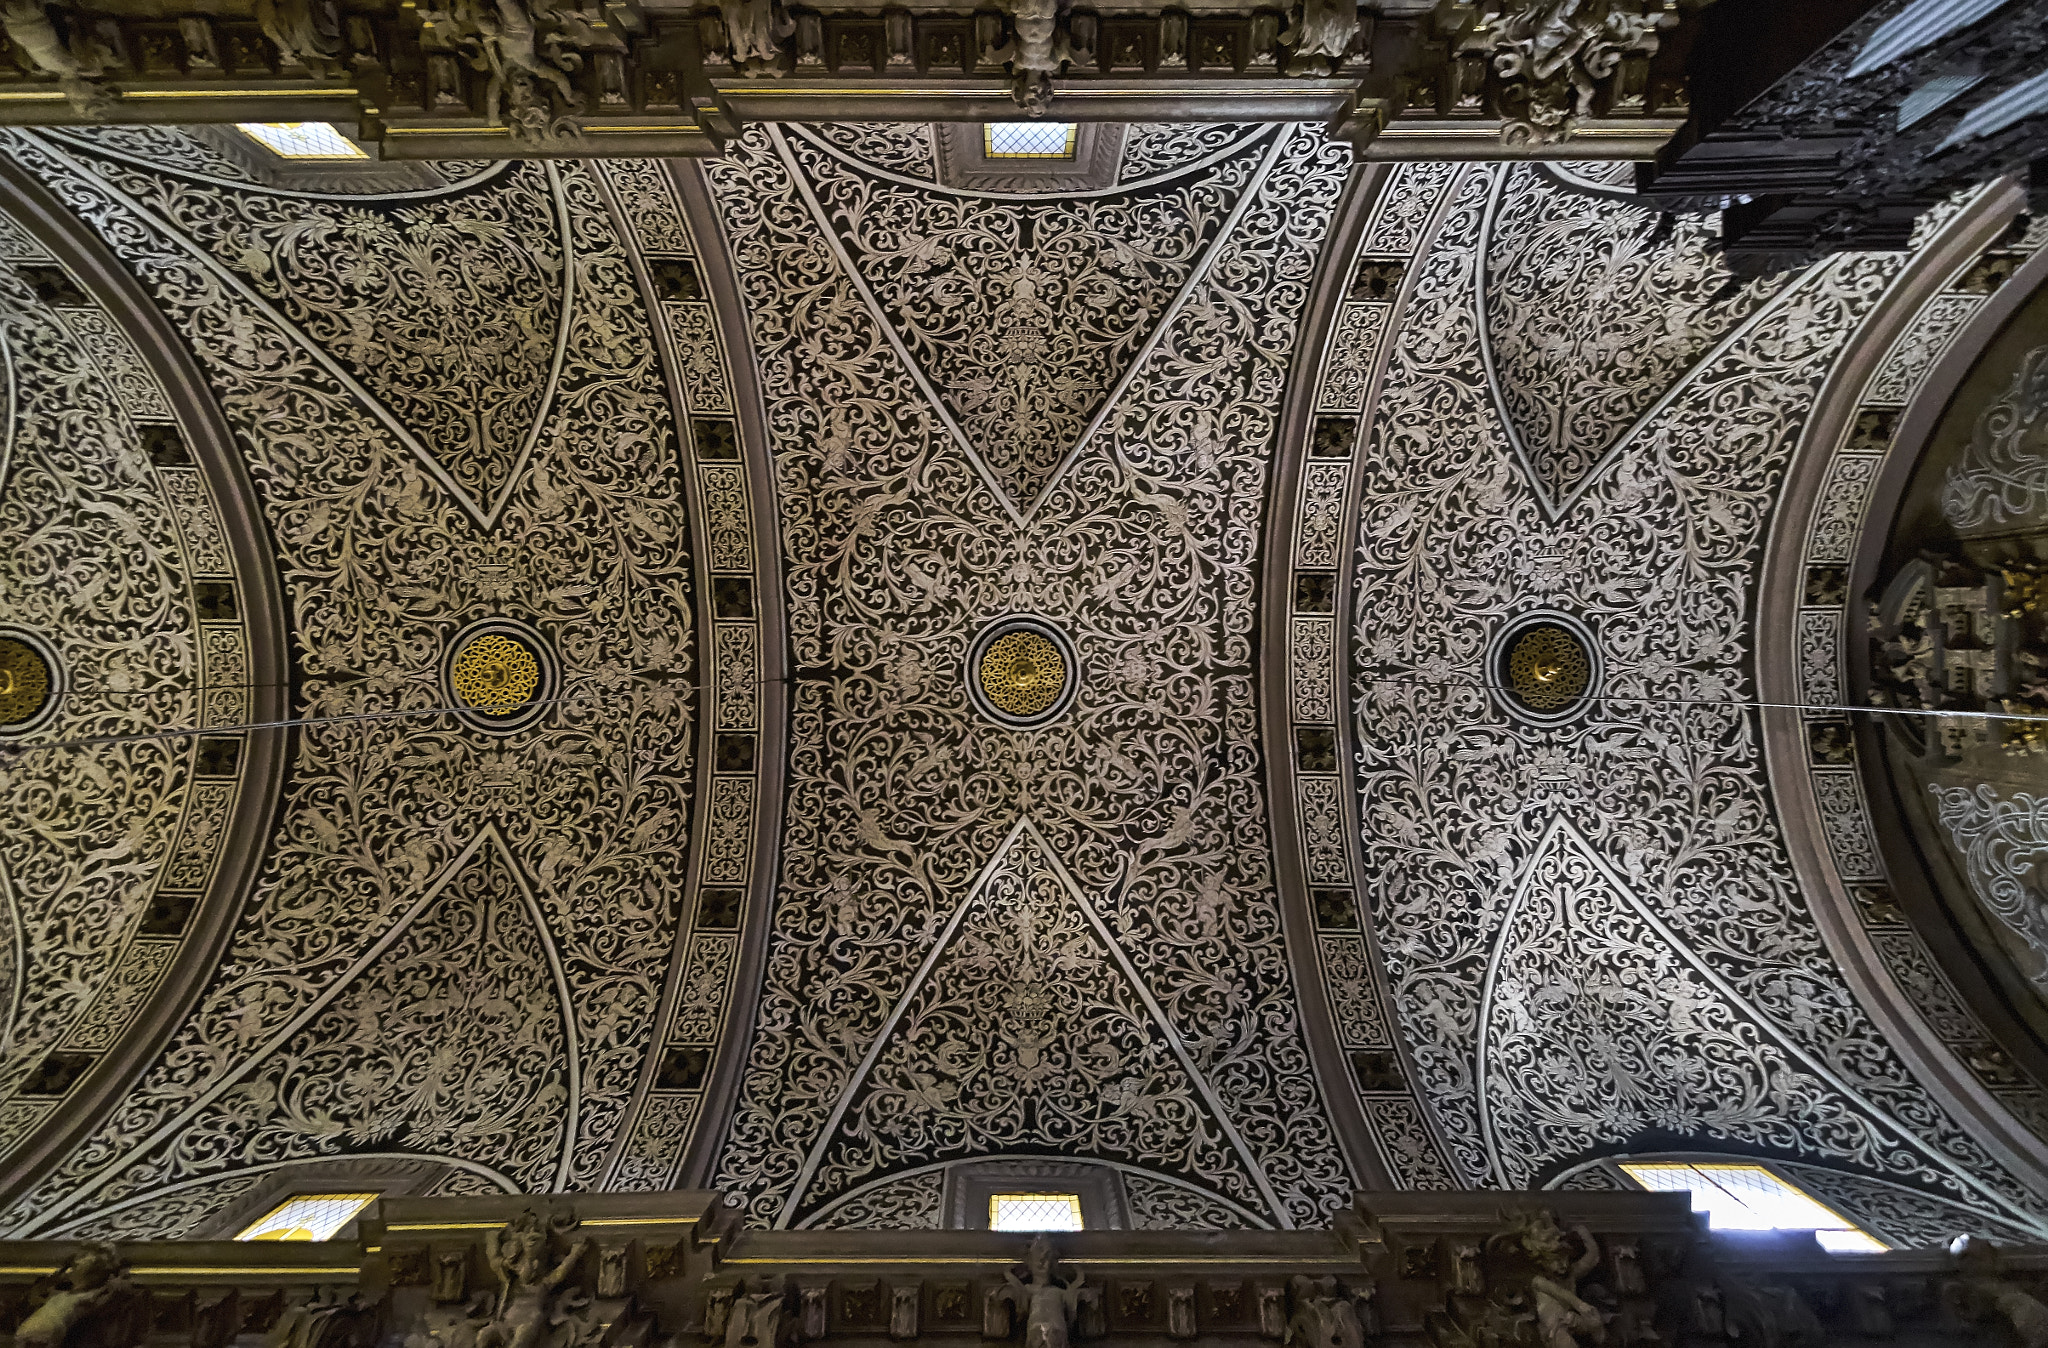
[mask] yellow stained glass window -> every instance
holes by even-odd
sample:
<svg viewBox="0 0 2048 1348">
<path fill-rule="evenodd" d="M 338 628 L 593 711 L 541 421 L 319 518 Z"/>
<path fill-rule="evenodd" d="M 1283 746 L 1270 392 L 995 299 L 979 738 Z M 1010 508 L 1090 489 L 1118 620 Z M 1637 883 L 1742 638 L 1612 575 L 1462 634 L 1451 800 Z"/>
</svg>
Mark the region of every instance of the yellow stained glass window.
<svg viewBox="0 0 2048 1348">
<path fill-rule="evenodd" d="M 988 158 L 1071 159 L 1075 158 L 1078 133 L 1078 123 L 1028 122 L 984 123 L 984 150 Z"/>
<path fill-rule="evenodd" d="M 286 1200 L 237 1235 L 235 1239 L 245 1241 L 314 1241 L 331 1239 L 366 1206 L 381 1195 L 372 1193 L 358 1193 L 297 1195 Z"/>
<path fill-rule="evenodd" d="M 1736 1230 L 1813 1230 L 1821 1246 L 1835 1253 L 1876 1253 L 1889 1248 L 1765 1167 L 1751 1164 L 1623 1162 L 1621 1168 L 1646 1189 L 1661 1192 L 1689 1191 L 1694 1212 L 1707 1212 L 1711 1229 Z"/>
<path fill-rule="evenodd" d="M 996 1232 L 1080 1231 L 1084 1227 L 1078 1194 L 1000 1193 L 990 1196 L 990 1228 Z"/>
<path fill-rule="evenodd" d="M 239 130 L 281 157 L 296 160 L 365 160 L 370 158 L 363 149 L 342 135 L 332 124 L 315 122 L 261 124 L 249 123 L 237 124 Z"/>
</svg>

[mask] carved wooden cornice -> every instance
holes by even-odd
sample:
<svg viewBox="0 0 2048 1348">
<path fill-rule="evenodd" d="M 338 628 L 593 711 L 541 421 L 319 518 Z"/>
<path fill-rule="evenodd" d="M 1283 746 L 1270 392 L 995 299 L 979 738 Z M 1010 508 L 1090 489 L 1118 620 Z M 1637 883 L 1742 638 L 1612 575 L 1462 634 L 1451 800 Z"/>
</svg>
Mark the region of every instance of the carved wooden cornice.
<svg viewBox="0 0 2048 1348">
<path fill-rule="evenodd" d="M 188 123 L 323 120 L 349 126 L 392 158 L 710 155 L 746 121 L 980 121 L 1046 113 L 1081 122 L 1300 120 L 1330 123 L 1375 159 L 1528 157 L 1637 158 L 1655 152 L 1686 116 L 1681 40 L 1691 7 L 1676 0 L 1607 0 L 1591 6 L 1548 0 L 1470 0 L 1415 14 L 1415 5 L 1359 6 L 1341 0 L 1109 13 L 1052 0 L 1010 0 L 1006 7 L 858 8 L 758 0 L 662 7 L 621 0 L 390 0 L 358 8 L 321 0 L 253 0 L 251 8 L 180 14 L 126 0 L 91 6 L 12 0 L 0 11 L 9 61 L 0 67 L 0 124 Z"/>
<path fill-rule="evenodd" d="M 1326 1231 L 1086 1232 L 1037 1237 L 965 1231 L 744 1232 L 716 1193 L 388 1199 L 365 1212 L 358 1240 L 299 1242 L 0 1242 L 0 1321 L 20 1345 L 132 1348 L 172 1335 L 195 1348 L 267 1343 L 278 1348 L 395 1348 L 426 1335 L 445 1343 L 549 1343 L 568 1348 L 657 1344 L 789 1348 L 816 1341 L 1162 1345 L 1191 1340 L 1246 1347 L 1304 1342 L 1353 1348 L 1513 1342 L 1541 1314 L 1549 1345 L 1763 1343 L 1963 1342 L 2041 1323 L 2048 1249 L 2000 1250 L 1975 1237 L 1938 1249 L 1834 1259 L 1807 1232 L 1706 1234 L 1681 1195 L 1634 1193 L 1368 1194 Z"/>
</svg>

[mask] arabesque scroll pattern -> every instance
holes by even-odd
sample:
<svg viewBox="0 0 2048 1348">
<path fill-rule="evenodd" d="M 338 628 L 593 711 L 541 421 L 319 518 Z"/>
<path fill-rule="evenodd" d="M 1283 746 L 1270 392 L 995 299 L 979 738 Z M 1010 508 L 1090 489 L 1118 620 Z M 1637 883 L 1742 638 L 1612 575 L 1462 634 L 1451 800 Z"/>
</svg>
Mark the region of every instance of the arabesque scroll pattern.
<svg viewBox="0 0 2048 1348">
<path fill-rule="evenodd" d="M 795 664 L 831 674 L 795 685 L 781 893 L 803 900 L 778 904 L 754 1049 L 716 1184 L 743 1197 L 753 1221 L 799 1224 L 833 1192 L 881 1177 L 838 1161 L 825 1189 L 811 1182 L 856 1071 L 971 884 L 1017 820 L 1028 817 L 1095 907 L 1280 1200 L 1273 1224 L 1314 1224 L 1350 1189 L 1302 1043 L 1271 880 L 1251 671 L 1255 567 L 1266 467 L 1296 327 L 1347 162 L 1343 150 L 1297 130 L 1248 182 L 1236 158 L 1214 171 L 1253 195 L 1236 231 L 1216 241 L 1213 263 L 1086 453 L 1043 489 L 1035 522 L 1019 527 L 949 435 L 837 261 L 827 228 L 857 240 L 882 227 L 858 214 L 886 198 L 901 238 L 933 236 L 970 214 L 1001 240 L 1013 238 L 1017 213 L 853 180 L 843 162 L 793 151 L 810 180 L 795 183 L 769 132 L 752 132 L 707 168 L 747 301 L 776 464 Z M 1039 612 L 1072 634 L 1084 671 L 1074 708 L 1051 726 L 1024 733 L 992 728 L 970 712 L 959 673 L 972 634 L 1003 612 Z M 965 1054 L 930 1082 L 932 1127 L 1000 1116 L 980 1064 Z M 1156 1165 L 1203 1190 L 1232 1186 L 1189 1135 Z M 978 261 L 932 257 L 928 293 L 979 294 Z M 1125 1071 L 1078 1044 L 1075 1069 L 1106 1082 Z M 1178 233 L 1151 248 L 1185 258 L 1198 223 L 1161 221 Z M 912 1169 L 921 1159 L 892 1138 L 885 1163 Z M 834 204 L 831 222 L 816 218 L 801 187 Z M 899 263 L 884 256 L 867 280 L 878 287 Z"/>
<path fill-rule="evenodd" d="M 107 1205 L 241 1166 L 408 1138 L 483 1163 L 531 1191 L 597 1182 L 639 1075 L 679 913 L 671 878 L 686 873 L 697 701 L 690 545 L 675 425 L 619 225 L 585 168 L 518 164 L 438 194 L 332 203 L 158 169 L 66 139 L 13 133 L 5 148 L 112 247 L 189 342 L 259 483 L 298 642 L 297 754 L 267 864 L 214 982 L 125 1100 L 10 1216 L 16 1231 L 42 1230 L 81 1202 Z M 351 714 L 433 709 L 443 642 L 469 622 L 509 611 L 549 635 L 562 663 L 563 700 L 529 729 L 492 741 L 436 714 L 350 722 Z M 488 1004 L 503 1051 L 482 1055 L 459 1020 Z M 469 938 L 492 932 L 492 962 L 431 933 L 458 917 Z M 359 363 L 393 331 L 415 359 Z"/>
<path fill-rule="evenodd" d="M 15 1097 L 51 1051 L 104 1052 L 153 991 L 178 943 L 178 927 L 146 924 L 152 898 L 180 894 L 187 910 L 204 890 L 239 784 L 235 776 L 200 778 L 191 739 L 130 739 L 158 728 L 240 724 L 202 685 L 201 646 L 241 655 L 247 642 L 235 605 L 202 616 L 198 586 L 234 587 L 234 568 L 219 542 L 215 490 L 192 460 L 163 390 L 114 319 L 48 251 L 14 229 L 0 239 L 0 531 L 10 542 L 0 576 L 0 615 L 50 646 L 61 665 L 49 714 L 11 743 L 0 771 L 0 913 L 8 974 L 0 983 L 0 1098 L 23 1127 L 62 1107 L 56 1094 Z"/>
<path fill-rule="evenodd" d="M 2048 1209 L 1947 1114 L 1891 1052 L 1830 961 L 1798 890 L 1767 792 L 1752 713 L 1718 704 L 1749 698 L 1749 584 L 1795 432 L 1848 336 L 1898 273 L 1899 260 L 1851 255 L 1798 275 L 1732 328 L 1675 335 L 1698 359 L 1659 366 L 1663 388 L 1554 524 L 1539 495 L 1560 481 L 1531 478 L 1488 396 L 1481 345 L 1482 240 L 1516 228 L 1496 214 L 1495 178 L 1529 169 L 1470 169 L 1417 274 L 1372 423 L 1358 536 L 1352 679 L 1366 869 L 1403 1026 L 1458 1163 L 1473 1183 L 1529 1184 L 1650 1128 L 1692 1135 L 1704 1145 L 1765 1145 L 1922 1188 L 1997 1219 L 2037 1229 Z M 1567 604 L 1595 632 L 1608 664 L 1604 696 L 1583 719 L 1552 730 L 1515 726 L 1483 688 L 1479 661 L 1492 628 L 1519 607 Z M 1560 271 L 1578 271 L 1643 231 L 1639 212 L 1589 204 L 1570 226 L 1561 202 L 1544 217 Z M 1637 988 L 1666 985 L 1649 1038 L 1633 1049 L 1616 1040 L 1612 1018 Z M 1681 299 L 1637 305 L 1624 346 L 1657 345 L 1692 308 Z M 1582 944 L 1617 922 L 1642 938 L 1606 955 Z M 1704 240 L 1680 228 L 1666 246 L 1697 251 Z"/>
</svg>

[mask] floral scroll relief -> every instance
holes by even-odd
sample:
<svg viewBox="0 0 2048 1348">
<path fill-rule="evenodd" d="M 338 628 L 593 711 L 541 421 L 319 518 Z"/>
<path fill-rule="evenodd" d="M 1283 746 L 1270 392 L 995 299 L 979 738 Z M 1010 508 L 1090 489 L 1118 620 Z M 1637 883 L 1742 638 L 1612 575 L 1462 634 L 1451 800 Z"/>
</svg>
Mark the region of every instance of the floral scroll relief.
<svg viewBox="0 0 2048 1348">
<path fill-rule="evenodd" d="M 1702 355 L 1782 286 L 1780 280 L 1737 281 L 1712 249 L 1713 235 L 1704 217 L 1663 215 L 1574 192 L 1532 164 L 1497 174 L 1481 246 L 1486 280 L 1480 292 L 1487 356 L 1506 428 L 1521 450 L 1547 501 L 1566 502 L 1631 425 Z"/>
<path fill-rule="evenodd" d="M 1621 1145 L 1630 1129 L 1588 1070 L 1598 1018 L 1561 1022 L 1501 1056 L 1483 1045 L 1517 1023 L 1486 1010 L 1487 967 L 1551 824 L 1567 819 L 1620 889 L 1661 916 L 1674 949 L 1726 986 L 1725 1037 L 1673 1036 L 1670 1070 L 1710 1074 L 1721 1060 L 1710 1045 L 1751 1043 L 1764 1086 L 1741 1086 L 1733 1113 L 1693 1124 L 1703 1136 L 1766 1136 L 1808 1116 L 1828 1121 L 1792 1134 L 1815 1162 L 1853 1164 L 2027 1226 L 2039 1223 L 2037 1200 L 1944 1112 L 1889 1049 L 1828 958 L 1778 836 L 1750 712 L 1712 705 L 1748 698 L 1749 585 L 1792 439 L 1847 337 L 1889 284 L 1899 260 L 1849 256 L 1799 274 L 1683 373 L 1584 480 L 1564 517 L 1553 522 L 1484 388 L 1477 259 L 1495 179 L 1516 169 L 1468 169 L 1435 242 L 1416 266 L 1407 316 L 1393 343 L 1366 468 L 1358 546 L 1355 694 L 1365 871 L 1402 1026 L 1457 1162 L 1473 1183 L 1538 1181 L 1583 1148 Z M 1474 683 L 1488 632 L 1517 607 L 1568 601 L 1595 632 L 1609 658 L 1606 704 L 1578 725 L 1544 732 L 1513 726 Z M 1557 1080 L 1518 1067 L 1544 1128 L 1484 1125 L 1486 1076 L 1513 1061 L 1554 1065 Z M 1777 1062 L 1832 1063 L 1824 1088 L 1770 1086 Z M 1570 983 L 1560 954 L 1528 957 L 1556 977 L 1520 976 L 1524 988 Z M 1598 223 L 1557 234 L 1559 251 L 1602 246 Z M 1651 328 L 1678 321 L 1652 297 L 1635 321 Z M 1535 761 L 1583 764 L 1561 781 L 1526 766 Z"/>
<path fill-rule="evenodd" d="M 891 323 L 981 458 L 1020 508 L 1035 499 L 1165 314 L 1176 292 L 1213 243 L 1261 157 L 1256 145 L 1207 173 L 1136 193 L 1026 204 L 928 192 L 859 174 L 800 139 L 791 141 L 796 158 L 854 263 L 881 303 Z"/>
<path fill-rule="evenodd" d="M 510 741 L 488 741 L 428 715 L 310 727 L 302 734 L 270 856 L 216 979 L 125 1100 L 12 1214 L 16 1230 L 41 1231 L 81 1200 L 104 1205 L 233 1166 L 238 1135 L 291 1155 L 333 1152 L 340 1136 L 292 1116 L 288 1091 L 230 1090 L 225 1074 L 291 1048 L 281 1036 L 486 829 L 501 831 L 505 868 L 530 883 L 571 995 L 566 1015 L 581 1065 L 556 1102 L 546 1161 L 478 1115 L 507 1105 L 499 1090 L 433 1061 L 415 1066 L 403 1036 L 378 1047 L 363 1069 L 445 1092 L 451 1129 L 477 1163 L 520 1168 L 523 1184 L 588 1185 L 600 1174 L 637 1081 L 677 922 L 669 878 L 686 870 L 695 701 L 688 687 L 643 671 L 688 675 L 695 664 L 685 487 L 650 326 L 615 220 L 583 167 L 519 168 L 422 200 L 352 202 L 372 218 L 353 231 L 343 211 L 321 266 L 391 279 L 388 292 L 340 289 L 310 335 L 291 320 L 308 267 L 300 240 L 267 224 L 289 213 L 264 189 L 201 182 L 30 134 L 10 132 L 6 149 L 117 251 L 188 341 L 258 479 L 298 643 L 301 717 L 437 707 L 441 642 L 464 624 L 515 605 L 554 638 L 573 705 Z M 390 371 L 384 398 L 342 369 L 334 345 L 361 324 L 429 325 L 453 303 L 501 309 L 472 330 L 511 320 L 560 342 L 559 383 L 549 400 L 509 388 L 552 367 L 506 355 L 499 448 L 532 436 L 526 467 L 470 465 L 498 490 L 499 526 L 490 530 L 417 455 L 393 409 L 431 398 L 432 370 Z M 448 232 L 447 291 L 413 296 L 397 281 L 401 238 L 426 246 Z M 188 1105 L 232 1100 L 240 1134 L 186 1126 Z M 520 973 L 544 986 L 554 976 L 545 962 Z M 257 291 L 263 276 L 284 287 L 272 302 Z M 576 299 L 565 319 L 560 299 L 573 274 Z"/>
<path fill-rule="evenodd" d="M 1350 1190 L 1301 1037 L 1272 884 L 1251 664 L 1266 465 L 1302 307 L 1346 165 L 1343 150 L 1297 131 L 1206 272 L 1086 451 L 1048 491 L 1032 523 L 1018 524 L 948 432 L 838 260 L 835 244 L 764 131 L 706 167 L 747 303 L 773 449 L 796 665 L 832 667 L 832 681 L 795 684 L 781 892 L 805 900 L 778 904 L 754 1046 L 715 1183 L 743 1198 L 752 1221 L 800 1224 L 811 1214 L 787 1204 L 811 1152 L 834 1141 L 835 1109 L 945 923 L 1017 819 L 1031 817 L 1128 956 L 1281 1200 L 1273 1224 L 1319 1222 Z M 1072 710 L 1029 736 L 995 728 L 970 711 L 957 674 L 972 634 L 996 614 L 1039 612 L 1072 634 L 1084 671 Z M 907 238 L 968 209 L 940 192 L 928 199 L 891 185 Z M 819 166 L 818 201 L 881 201 L 878 184 L 826 180 L 853 170 Z M 1215 1191 L 1223 1177 L 1174 1170 L 1183 1182 Z M 892 1165 L 922 1164 L 890 1140 Z M 872 1178 L 847 1162 L 846 1190 Z M 1011 238 L 1017 214 L 987 229 Z"/>
<path fill-rule="evenodd" d="M 230 573 L 227 557 L 186 533 L 179 491 L 205 499 L 209 490 L 198 469 L 162 470 L 151 463 L 133 406 L 168 414 L 161 392 L 104 310 L 94 305 L 44 303 L 19 264 L 0 263 L 0 489 L 0 531 L 9 541 L 0 577 L 0 615 L 53 643 L 71 688 L 31 738 L 49 746 L 106 735 L 116 743 L 44 748 L 8 760 L 0 788 L 0 893 L 21 948 L 35 955 L 1 984 L 0 1101 L 89 1016 L 95 1043 L 116 1037 L 154 982 L 121 974 L 124 950 L 148 907 L 153 881 L 175 861 L 180 830 L 201 827 L 210 802 L 194 779 L 190 742 L 125 738 L 166 725 L 195 725 L 201 712 L 200 632 L 192 586 L 193 573 Z"/>
<path fill-rule="evenodd" d="M 863 1062 L 836 1143 L 824 1151 L 804 1198 L 828 1201 L 861 1176 L 900 1168 L 904 1160 L 985 1156 L 1022 1137 L 1069 1154 L 1202 1174 L 1239 1203 L 1272 1210 L 1272 1197 L 1174 1031 L 1157 1019 L 1145 991 L 1105 939 L 1099 919 L 1027 824 L 1014 833 L 955 915 L 929 962 L 893 1013 L 893 1028 Z"/>
<path fill-rule="evenodd" d="M 2048 345 L 2027 351 L 2007 388 L 1981 413 L 1970 441 L 1951 470 L 1943 492 L 1943 514 L 1959 530 L 2015 522 L 2039 515 L 2048 504 Z"/>
<path fill-rule="evenodd" d="M 1988 783 L 1974 786 L 1931 786 L 1938 818 L 1964 862 L 1971 890 L 1980 905 L 2035 953 L 2036 964 L 2027 977 L 2036 986 L 2048 990 L 2048 798 L 2021 791 L 2004 795 Z"/>
</svg>

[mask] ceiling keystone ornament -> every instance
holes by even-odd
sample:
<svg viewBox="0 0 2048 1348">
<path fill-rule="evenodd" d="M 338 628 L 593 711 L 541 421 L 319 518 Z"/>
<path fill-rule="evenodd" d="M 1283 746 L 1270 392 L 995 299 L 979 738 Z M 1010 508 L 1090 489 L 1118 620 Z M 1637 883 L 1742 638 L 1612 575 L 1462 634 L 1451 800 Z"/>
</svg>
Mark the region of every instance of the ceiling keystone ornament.
<svg viewBox="0 0 2048 1348">
<path fill-rule="evenodd" d="M 1550 724 L 1569 719 L 1581 710 L 1599 683 L 1600 663 L 1597 644 L 1584 624 L 1562 613 L 1541 611 L 1521 615 L 1502 624 L 1489 646 L 1488 671 L 1504 707 L 1515 717 L 1534 724 Z"/>
<path fill-rule="evenodd" d="M 56 706 L 56 693 L 60 690 L 59 666 L 54 652 L 46 643 L 24 631 L 0 628 L 0 733 L 18 734 L 38 726 Z"/>
<path fill-rule="evenodd" d="M 555 696 L 559 684 L 557 664 L 549 643 L 530 627 L 509 619 L 493 619 L 466 627 L 449 645 L 444 671 L 448 706 L 469 725 L 493 733 L 505 733 L 531 725 Z"/>
<path fill-rule="evenodd" d="M 1019 617 L 999 620 L 986 628 L 971 646 L 967 663 L 969 694 L 977 709 L 998 722 L 1023 728 L 1041 725 L 1061 715 L 1071 703 L 1078 685 L 1079 663 L 1071 641 L 1059 629 L 1039 618 Z"/>
</svg>

